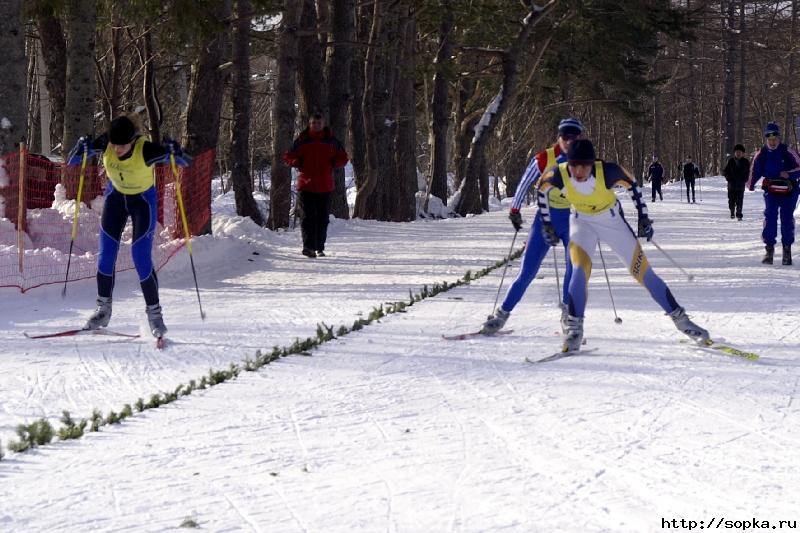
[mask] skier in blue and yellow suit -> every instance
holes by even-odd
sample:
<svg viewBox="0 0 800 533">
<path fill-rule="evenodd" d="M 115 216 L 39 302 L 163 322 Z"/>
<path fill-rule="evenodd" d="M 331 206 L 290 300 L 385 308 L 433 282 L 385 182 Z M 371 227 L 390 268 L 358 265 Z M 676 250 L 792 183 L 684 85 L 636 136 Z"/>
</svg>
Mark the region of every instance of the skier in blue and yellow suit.
<svg viewBox="0 0 800 533">
<path fill-rule="evenodd" d="M 573 210 L 570 220 L 570 240 L 569 249 L 573 270 L 569 286 L 567 326 L 562 351 L 569 352 L 579 350 L 583 336 L 583 322 L 587 297 L 588 281 L 591 273 L 593 252 L 601 240 L 607 243 L 626 265 L 634 278 L 648 290 L 653 298 L 672 319 L 679 330 L 694 340 L 705 343 L 708 339 L 708 332 L 690 320 L 665 283 L 651 268 L 635 233 L 625 220 L 622 208 L 613 190 L 614 186 L 629 190 L 638 214 L 638 237 L 653 238 L 653 229 L 639 187 L 630 174 L 617 164 L 596 160 L 594 148 L 590 140 L 576 140 L 568 152 L 566 161 L 547 171 L 537 185 L 537 197 L 543 221 L 544 238 L 551 244 L 559 242 L 551 220 L 549 194 L 553 188 L 559 190 L 572 206 Z"/>
<path fill-rule="evenodd" d="M 163 146 L 149 141 L 138 135 L 133 121 L 124 115 L 113 120 L 107 133 L 94 140 L 87 136 L 81 138 L 69 156 L 68 165 L 81 165 L 84 153 L 89 157 L 100 154 L 108 178 L 101 221 L 97 279 L 98 294 L 96 310 L 86 322 L 84 329 L 97 329 L 109 325 L 112 309 L 112 295 L 115 277 L 115 266 L 122 234 L 129 216 L 133 227 L 131 252 L 146 305 L 146 311 L 151 332 L 156 337 L 162 337 L 167 330 L 163 320 L 158 291 L 158 283 L 152 259 L 152 251 L 157 219 L 157 197 L 154 178 L 153 165 L 168 162 L 172 153 L 175 157 L 176 164 L 187 167 L 189 159 L 183 154 L 177 142 L 167 139 Z"/>
<path fill-rule="evenodd" d="M 546 255 L 552 246 L 543 239 L 541 214 L 537 211 L 527 241 L 520 272 L 511 285 L 500 307 L 484 323 L 481 330 L 483 334 L 491 335 L 501 329 L 535 277 Z M 531 160 L 523 175 L 511 205 L 509 217 L 516 231 L 521 230 L 523 222 L 520 209 L 530 189 L 539 179 L 546 169 L 566 160 L 566 152 L 575 140 L 580 138 L 584 131 L 584 126 L 578 119 L 569 117 L 561 120 L 558 126 L 557 142 L 552 146 L 536 154 Z M 569 223 L 570 207 L 568 202 L 555 190 L 551 200 L 551 219 L 557 235 L 563 243 L 566 252 L 569 241 Z M 572 271 L 568 258 L 565 267 L 562 306 L 562 328 L 566 317 L 567 289 Z"/>
</svg>

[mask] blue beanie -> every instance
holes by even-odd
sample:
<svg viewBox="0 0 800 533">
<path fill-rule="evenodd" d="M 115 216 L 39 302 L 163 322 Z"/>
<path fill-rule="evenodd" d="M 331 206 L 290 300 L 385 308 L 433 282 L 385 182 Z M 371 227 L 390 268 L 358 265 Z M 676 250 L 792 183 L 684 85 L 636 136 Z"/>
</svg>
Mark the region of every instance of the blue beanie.
<svg viewBox="0 0 800 533">
<path fill-rule="evenodd" d="M 764 136 L 766 136 L 770 134 L 773 134 L 780 135 L 780 128 L 777 123 L 773 122 L 770 122 L 765 126 L 764 131 Z"/>
<path fill-rule="evenodd" d="M 590 140 L 586 139 L 579 139 L 572 143 L 567 153 L 567 159 L 570 164 L 594 164 L 596 157 L 594 146 Z"/>
<path fill-rule="evenodd" d="M 558 131 L 559 135 L 564 134 L 569 134 L 578 135 L 584 132 L 584 127 L 580 120 L 572 117 L 569 117 L 561 120 L 558 126 Z"/>
</svg>

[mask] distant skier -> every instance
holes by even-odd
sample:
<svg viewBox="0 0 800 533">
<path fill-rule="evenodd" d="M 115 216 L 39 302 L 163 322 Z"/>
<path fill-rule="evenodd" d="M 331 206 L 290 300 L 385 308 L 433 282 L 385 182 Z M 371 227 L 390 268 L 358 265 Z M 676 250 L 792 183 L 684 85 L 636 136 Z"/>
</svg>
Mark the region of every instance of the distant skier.
<svg viewBox="0 0 800 533">
<path fill-rule="evenodd" d="M 728 202 L 731 219 L 737 218 L 740 222 L 743 217 L 743 200 L 745 188 L 749 177 L 750 169 L 750 162 L 747 158 L 743 157 L 745 150 L 743 145 L 737 144 L 734 148 L 734 156 L 729 159 L 723 172 L 727 182 Z"/>
<path fill-rule="evenodd" d="M 112 295 L 115 278 L 115 266 L 122 234 L 128 219 L 131 219 L 133 230 L 131 252 L 145 301 L 147 318 L 152 335 L 160 339 L 167 331 L 162 315 L 162 309 L 159 302 L 158 283 L 152 259 L 152 251 L 157 219 L 157 196 L 154 177 L 153 164 L 170 162 L 170 154 L 174 154 L 176 163 L 180 166 L 188 166 L 189 158 L 183 154 L 180 145 L 175 141 L 166 139 L 163 145 L 151 142 L 139 135 L 133 121 L 128 116 L 121 116 L 112 120 L 108 132 L 94 140 L 89 136 L 81 137 L 68 157 L 68 165 L 81 165 L 84 152 L 89 157 L 102 153 L 102 161 L 108 180 L 104 196 L 97 268 L 97 307 L 83 328 L 92 330 L 108 326 L 112 312 Z"/>
<path fill-rule="evenodd" d="M 299 169 L 297 187 L 303 214 L 301 229 L 303 244 L 302 254 L 308 257 L 323 257 L 326 243 L 331 200 L 331 195 L 335 187 L 332 169 L 344 167 L 348 161 L 348 155 L 339 140 L 334 137 L 332 131 L 326 126 L 322 114 L 316 113 L 309 118 L 309 125 L 294 141 L 292 149 L 282 156 L 286 164 Z"/>
<path fill-rule="evenodd" d="M 678 330 L 698 342 L 706 342 L 709 338 L 708 332 L 690 320 L 685 311 L 677 302 L 666 284 L 651 268 L 636 236 L 652 239 L 653 229 L 639 187 L 629 173 L 617 164 L 596 160 L 593 144 L 588 140 L 577 140 L 569 149 L 566 162 L 559 164 L 557 168 L 548 170 L 539 182 L 537 195 L 546 241 L 556 243 L 557 239 L 550 214 L 550 198 L 552 189 L 560 190 L 575 210 L 570 220 L 570 254 L 573 266 L 573 273 L 569 285 L 567 326 L 562 352 L 579 351 L 583 336 L 583 325 L 589 279 L 592 267 L 592 256 L 600 241 L 606 242 L 627 266 L 634 278 L 648 290 L 653 298 L 672 319 Z M 629 226 L 624 217 L 622 208 L 613 190 L 617 186 L 628 189 L 637 211 L 638 219 L 638 234 Z"/>
<path fill-rule="evenodd" d="M 648 178 L 651 184 L 652 196 L 652 201 L 656 202 L 656 195 L 657 193 L 661 201 L 663 201 L 662 186 L 662 182 L 664 170 L 658 159 L 658 156 L 654 155 L 652 164 L 648 168 Z"/>
<path fill-rule="evenodd" d="M 501 329 L 535 277 L 551 245 L 546 242 L 543 236 L 541 215 L 537 211 L 530 231 L 520 272 L 510 287 L 501 305 L 496 311 L 483 325 L 481 332 L 485 334 L 492 334 Z M 581 122 L 574 118 L 565 118 L 559 122 L 557 141 L 553 146 L 536 154 L 529 163 L 518 187 L 510 209 L 509 218 L 516 231 L 521 230 L 523 223 L 520 208 L 530 188 L 540 177 L 546 169 L 566 160 L 565 154 L 573 142 L 583 134 L 584 128 Z M 551 219 L 556 235 L 563 243 L 566 253 L 569 241 L 569 202 L 555 191 L 551 201 L 552 212 Z M 566 318 L 566 302 L 567 290 L 572 268 L 567 258 L 565 267 L 562 303 L 562 318 Z"/>
<path fill-rule="evenodd" d="M 695 180 L 700 177 L 700 169 L 692 161 L 691 156 L 687 156 L 686 161 L 682 168 L 682 174 L 686 187 L 687 203 L 695 203 Z M 689 198 L 690 189 L 691 191 L 691 201 Z"/>
<path fill-rule="evenodd" d="M 776 243 L 778 218 L 780 217 L 781 235 L 783 250 L 782 265 L 792 265 L 791 246 L 795 239 L 795 230 L 794 211 L 798 201 L 800 173 L 800 156 L 795 150 L 780 142 L 780 128 L 775 122 L 769 122 L 763 131 L 766 143 L 756 154 L 753 160 L 747 187 L 752 192 L 756 184 L 763 177 L 762 187 L 765 201 L 764 222 L 762 237 L 766 250 L 762 263 L 773 264 L 774 248 Z"/>
</svg>

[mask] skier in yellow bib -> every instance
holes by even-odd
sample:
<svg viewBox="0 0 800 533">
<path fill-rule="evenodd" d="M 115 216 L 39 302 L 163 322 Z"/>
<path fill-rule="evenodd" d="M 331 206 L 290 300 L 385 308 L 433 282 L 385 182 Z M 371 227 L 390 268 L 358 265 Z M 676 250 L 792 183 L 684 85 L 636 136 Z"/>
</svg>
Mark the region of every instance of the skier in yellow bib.
<svg viewBox="0 0 800 533">
<path fill-rule="evenodd" d="M 537 197 L 544 224 L 545 239 L 554 245 L 557 241 L 549 211 L 549 191 L 554 188 L 559 189 L 572 206 L 569 252 L 573 267 L 568 296 L 568 317 L 562 352 L 579 351 L 582 342 L 584 313 L 587 299 L 587 285 L 591 273 L 593 252 L 601 240 L 609 245 L 626 265 L 634 278 L 648 290 L 653 298 L 672 319 L 679 331 L 700 343 L 708 342 L 708 332 L 690 320 L 685 311 L 677 302 L 666 284 L 651 268 L 636 236 L 652 239 L 653 229 L 639 187 L 629 173 L 617 164 L 596 160 L 594 148 L 590 140 L 576 140 L 567 153 L 567 161 L 549 169 L 542 177 L 537 186 Z M 613 190 L 616 185 L 629 191 L 638 215 L 638 232 L 634 232 L 625 220 L 622 208 Z"/>
</svg>

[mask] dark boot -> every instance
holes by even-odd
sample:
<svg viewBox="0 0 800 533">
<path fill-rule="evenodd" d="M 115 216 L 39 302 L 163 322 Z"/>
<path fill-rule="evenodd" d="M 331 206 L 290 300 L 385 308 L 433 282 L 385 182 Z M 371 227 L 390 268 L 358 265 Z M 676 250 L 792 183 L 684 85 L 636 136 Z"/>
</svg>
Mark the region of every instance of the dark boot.
<svg viewBox="0 0 800 533">
<path fill-rule="evenodd" d="M 774 245 L 766 245 L 765 248 L 766 252 L 764 258 L 762 259 L 762 263 L 765 264 L 773 264 L 774 249 Z"/>
<path fill-rule="evenodd" d="M 782 264 L 785 265 L 792 265 L 791 249 L 791 245 L 783 245 L 783 251 Z"/>
</svg>

